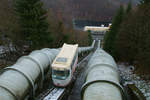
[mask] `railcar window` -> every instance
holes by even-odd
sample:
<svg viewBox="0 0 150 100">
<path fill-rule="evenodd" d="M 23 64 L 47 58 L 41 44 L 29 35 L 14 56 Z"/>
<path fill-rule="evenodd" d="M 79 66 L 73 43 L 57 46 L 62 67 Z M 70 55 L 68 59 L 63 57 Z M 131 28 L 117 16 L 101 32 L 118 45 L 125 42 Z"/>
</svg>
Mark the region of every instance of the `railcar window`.
<svg viewBox="0 0 150 100">
<path fill-rule="evenodd" d="M 52 73 L 52 77 L 56 79 L 60 79 L 65 80 L 69 75 L 69 70 L 62 71 L 58 70 L 53 70 Z"/>
<path fill-rule="evenodd" d="M 61 62 L 66 63 L 67 62 L 67 58 L 61 57 L 60 57 L 56 59 L 56 62 Z"/>
</svg>

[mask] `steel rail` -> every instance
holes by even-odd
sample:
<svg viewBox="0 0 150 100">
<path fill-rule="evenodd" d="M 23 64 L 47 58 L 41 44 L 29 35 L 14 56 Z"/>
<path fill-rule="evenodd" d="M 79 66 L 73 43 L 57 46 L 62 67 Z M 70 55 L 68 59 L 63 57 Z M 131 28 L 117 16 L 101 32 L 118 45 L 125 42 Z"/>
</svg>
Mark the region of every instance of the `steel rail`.
<svg viewBox="0 0 150 100">
<path fill-rule="evenodd" d="M 59 100 L 61 96 L 65 93 L 65 88 L 54 88 L 46 97 L 45 96 L 43 100 Z"/>
</svg>

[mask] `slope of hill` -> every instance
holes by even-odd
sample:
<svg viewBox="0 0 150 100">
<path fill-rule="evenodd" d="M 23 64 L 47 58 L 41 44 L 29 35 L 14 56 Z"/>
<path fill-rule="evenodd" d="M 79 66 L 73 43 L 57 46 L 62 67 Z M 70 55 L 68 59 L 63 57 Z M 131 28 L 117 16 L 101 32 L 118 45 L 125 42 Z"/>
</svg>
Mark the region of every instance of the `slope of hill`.
<svg viewBox="0 0 150 100">
<path fill-rule="evenodd" d="M 13 3 L 12 0 L 0 0 L 0 38 L 4 36 L 8 36 L 8 35 L 12 37 L 14 37 L 14 34 L 11 34 L 17 31 L 18 27 L 18 26 L 17 22 L 16 17 L 13 10 L 12 3 Z M 1 43 L 4 41 L 0 41 Z"/>
<path fill-rule="evenodd" d="M 55 17 L 65 21 L 63 22 L 69 26 L 70 26 L 72 22 L 72 19 L 85 20 L 105 21 L 111 21 L 117 9 L 120 5 L 120 4 L 127 5 L 127 3 L 131 0 L 41 0 L 43 1 L 45 6 L 47 9 L 51 9 L 51 10 Z M 15 21 L 14 15 L 12 9 L 13 11 L 12 5 L 12 1 L 14 0 L 0 0 L 0 19 L 4 19 L 2 20 L 0 20 L 0 28 L 5 27 L 4 25 L 9 26 L 13 25 L 16 22 L 10 23 L 13 21 Z M 132 0 L 133 5 L 136 5 L 139 1 L 140 0 Z"/>
<path fill-rule="evenodd" d="M 127 5 L 130 0 L 42 0 L 47 8 L 51 8 L 54 14 L 58 16 L 59 17 L 61 16 L 63 20 L 67 23 L 71 22 L 73 20 L 71 19 L 87 20 L 104 21 L 111 21 L 117 9 L 121 4 L 125 6 Z M 132 4 L 135 5 L 140 1 L 138 0 L 132 0 Z"/>
</svg>

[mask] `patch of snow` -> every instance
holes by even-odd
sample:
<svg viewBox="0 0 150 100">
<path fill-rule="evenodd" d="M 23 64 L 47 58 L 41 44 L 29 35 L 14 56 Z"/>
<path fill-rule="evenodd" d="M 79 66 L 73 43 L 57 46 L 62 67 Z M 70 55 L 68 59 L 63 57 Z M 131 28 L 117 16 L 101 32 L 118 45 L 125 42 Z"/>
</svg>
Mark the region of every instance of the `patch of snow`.
<svg viewBox="0 0 150 100">
<path fill-rule="evenodd" d="M 133 83 L 139 88 L 146 98 L 148 100 L 150 100 L 150 83 L 150 79 L 149 76 L 143 76 L 144 78 L 149 79 L 149 80 L 144 80 L 139 76 L 138 75 L 133 73 L 134 69 L 135 70 L 134 66 L 125 66 L 123 63 L 118 65 L 120 73 L 120 75 L 125 82 L 124 81 L 124 85 L 128 84 Z"/>
</svg>

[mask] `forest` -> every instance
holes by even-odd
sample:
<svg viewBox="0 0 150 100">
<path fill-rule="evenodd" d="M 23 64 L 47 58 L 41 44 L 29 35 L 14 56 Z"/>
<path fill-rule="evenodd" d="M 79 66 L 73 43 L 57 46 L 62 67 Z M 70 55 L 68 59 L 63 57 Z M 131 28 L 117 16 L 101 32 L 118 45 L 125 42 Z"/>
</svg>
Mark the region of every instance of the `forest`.
<svg viewBox="0 0 150 100">
<path fill-rule="evenodd" d="M 21 56 L 23 55 L 27 55 L 29 53 L 34 50 L 45 48 L 56 48 L 60 47 L 65 43 L 70 43 L 74 44 L 76 43 L 80 45 L 81 46 L 85 46 L 89 45 L 89 37 L 87 32 L 78 31 L 73 29 L 72 24 L 68 27 L 67 28 L 65 24 L 64 26 L 64 21 L 61 15 L 62 14 L 55 16 L 53 13 L 50 9 L 46 9 L 44 4 L 42 1 L 38 0 L 1 0 L 0 3 L 0 51 L 1 53 L 0 59 L 2 59 L 0 62 L 1 67 L 12 64 L 14 62 Z M 3 53 L 5 54 L 3 56 L 2 53 Z"/>
<path fill-rule="evenodd" d="M 148 10 L 147 12 L 148 6 L 144 3 L 139 3 L 138 4 L 139 0 L 134 0 L 128 4 L 129 0 L 112 0 L 114 1 L 108 0 L 105 1 L 101 0 L 94 0 L 96 1 L 88 0 L 60 0 L 62 1 L 56 0 L 41 0 L 43 1 L 37 0 L 1 0 L 0 7 L 0 19 L 4 19 L 0 21 L 0 42 L 1 48 L 7 49 L 9 55 L 14 55 L 11 60 L 15 61 L 19 57 L 32 51 L 32 50 L 44 48 L 54 48 L 61 47 L 64 42 L 69 43 L 77 43 L 81 46 L 86 46 L 90 44 L 89 36 L 88 32 L 85 32 L 73 29 L 72 21 L 73 19 L 82 20 L 107 21 L 112 21 L 113 24 L 110 30 L 105 37 L 105 42 L 104 49 L 108 52 L 119 61 L 123 61 L 130 64 L 134 64 L 137 66 L 143 66 L 147 69 L 145 62 L 149 63 L 148 59 L 144 56 L 149 54 L 148 50 L 149 50 L 147 43 L 149 39 L 145 39 L 149 37 L 148 36 L 148 24 L 143 24 L 144 22 L 148 23 Z M 13 49 L 16 52 L 12 52 Z M 142 45 L 146 43 L 147 45 Z M 115 15 L 117 11 L 117 15 Z"/>
<path fill-rule="evenodd" d="M 150 27 L 150 18 L 149 20 L 150 14 L 150 1 L 148 0 L 141 0 L 140 4 L 137 5 L 136 9 L 133 9 L 131 3 L 129 3 L 127 8 L 126 9 L 122 6 L 120 6 L 116 15 L 113 19 L 111 29 L 110 27 L 110 31 L 107 32 L 105 36 L 104 43 L 104 49 L 108 52 L 119 62 L 125 62 L 130 65 L 134 65 L 136 68 L 137 73 L 146 74 L 150 74 L 149 70 L 150 70 Z"/>
</svg>

